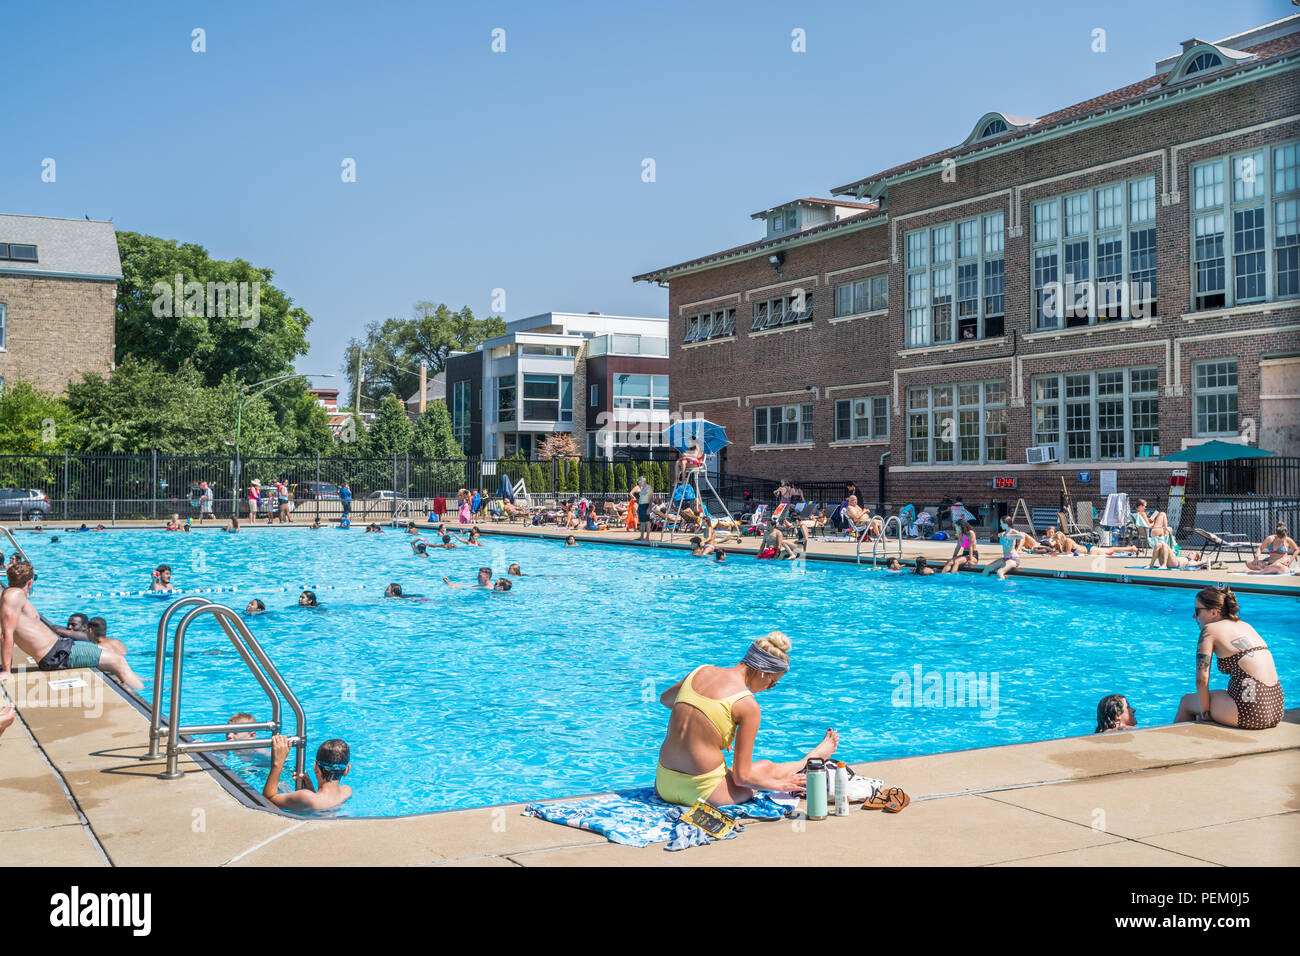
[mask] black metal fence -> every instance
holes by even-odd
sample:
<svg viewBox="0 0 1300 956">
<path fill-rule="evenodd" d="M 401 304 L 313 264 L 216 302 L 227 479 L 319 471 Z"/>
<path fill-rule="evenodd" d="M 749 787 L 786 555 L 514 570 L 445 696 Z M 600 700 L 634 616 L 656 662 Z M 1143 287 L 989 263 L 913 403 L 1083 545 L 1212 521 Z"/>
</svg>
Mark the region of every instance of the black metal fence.
<svg viewBox="0 0 1300 956">
<path fill-rule="evenodd" d="M 1199 472 L 1200 492 L 1204 495 L 1253 496 L 1283 498 L 1300 498 L 1300 458 L 1276 456 L 1266 458 L 1221 462 L 1201 463 Z"/>
<path fill-rule="evenodd" d="M 353 517 L 390 515 L 409 506 L 411 514 L 429 508 L 436 498 L 454 499 L 459 488 L 486 489 L 494 496 L 505 474 L 515 483 L 522 479 L 529 494 L 549 497 L 626 495 L 642 473 L 658 491 L 667 491 L 673 476 L 672 464 L 665 461 L 606 460 L 432 459 L 400 454 L 381 458 L 297 457 L 251 457 L 153 454 L 99 455 L 69 453 L 61 455 L 0 455 L 0 519 L 33 519 L 96 522 L 131 519 L 165 519 L 171 515 L 198 516 L 200 483 L 207 482 L 213 491 L 215 514 L 227 517 L 234 509 L 246 516 L 248 485 L 256 478 L 262 483 L 264 502 L 277 479 L 289 485 L 296 508 L 325 516 L 338 514 L 342 506 L 333 492 L 346 479 L 354 496 Z M 44 498 L 5 497 L 4 489 L 37 490 Z"/>
</svg>

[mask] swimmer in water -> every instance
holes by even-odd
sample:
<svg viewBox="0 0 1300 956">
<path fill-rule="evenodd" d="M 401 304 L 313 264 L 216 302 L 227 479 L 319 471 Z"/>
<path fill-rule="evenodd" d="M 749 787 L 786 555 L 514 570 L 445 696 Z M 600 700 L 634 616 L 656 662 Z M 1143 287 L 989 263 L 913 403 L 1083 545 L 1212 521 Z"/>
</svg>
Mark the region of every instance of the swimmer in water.
<svg viewBox="0 0 1300 956">
<path fill-rule="evenodd" d="M 475 526 L 470 529 L 468 534 L 468 538 L 462 538 L 458 535 L 454 535 L 455 538 L 468 546 L 484 546 L 480 539 L 480 533 L 478 528 Z"/>
<path fill-rule="evenodd" d="M 224 530 L 228 533 L 237 533 L 239 530 L 239 520 L 237 516 L 232 516 L 228 527 Z"/>
<path fill-rule="evenodd" d="M 512 563 L 508 569 L 508 574 L 515 576 L 524 576 L 521 567 L 518 563 Z"/>
<path fill-rule="evenodd" d="M 492 587 L 492 590 L 498 592 L 509 592 L 512 588 L 512 582 L 511 582 L 505 578 L 499 578 Z"/>
<path fill-rule="evenodd" d="M 404 593 L 402 587 L 399 583 L 393 582 L 388 585 L 385 591 L 384 598 L 399 598 L 408 599 L 427 600 L 423 594 L 408 594 Z"/>
<path fill-rule="evenodd" d="M 492 587 L 492 571 L 490 567 L 481 567 L 478 572 L 476 585 L 455 584 L 448 577 L 444 576 L 443 579 L 444 583 L 453 588 L 488 588 Z"/>
<path fill-rule="evenodd" d="M 163 564 L 158 566 L 151 575 L 153 579 L 150 587 L 148 590 L 152 592 L 169 592 L 173 591 L 172 579 L 172 569 L 167 565 Z"/>
<path fill-rule="evenodd" d="M 575 536 L 569 535 L 565 538 L 564 547 L 573 547 L 578 546 Z"/>
<path fill-rule="evenodd" d="M 266 605 L 261 599 L 253 599 L 246 605 L 245 614 L 259 614 L 266 612 Z"/>
<path fill-rule="evenodd" d="M 893 572 L 901 572 L 902 568 L 898 558 L 892 557 L 886 561 L 886 570 Z"/>
<path fill-rule="evenodd" d="M 725 563 L 726 553 L 724 549 L 719 547 L 714 550 L 715 563 Z"/>
<path fill-rule="evenodd" d="M 411 542 L 413 554 L 418 557 L 429 558 L 427 551 L 428 545 L 422 538 Z"/>
<path fill-rule="evenodd" d="M 314 591 L 310 590 L 304 590 L 300 595 L 297 606 L 309 608 L 315 608 L 319 607 L 318 599 Z"/>
<path fill-rule="evenodd" d="M 382 533 L 382 529 L 376 522 L 372 522 L 367 525 L 364 533 L 368 534 L 375 533 Z"/>
</svg>

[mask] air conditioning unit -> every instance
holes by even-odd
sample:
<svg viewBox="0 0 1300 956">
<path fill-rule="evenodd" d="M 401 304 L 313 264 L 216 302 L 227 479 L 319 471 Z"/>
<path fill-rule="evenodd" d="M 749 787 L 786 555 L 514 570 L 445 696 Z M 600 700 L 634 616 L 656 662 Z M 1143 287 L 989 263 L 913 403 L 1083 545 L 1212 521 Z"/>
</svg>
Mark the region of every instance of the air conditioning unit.
<svg viewBox="0 0 1300 956">
<path fill-rule="evenodd" d="M 866 400 L 859 400 L 854 402 L 853 407 L 853 413 L 855 418 L 865 418 L 868 414 L 868 404 Z"/>
<path fill-rule="evenodd" d="M 796 406 L 787 406 L 784 410 L 784 420 L 788 422 L 796 422 L 799 418 L 799 408 Z"/>
<path fill-rule="evenodd" d="M 1038 445 L 1026 448 L 1026 459 L 1028 464 L 1040 464 L 1059 461 L 1057 454 L 1057 445 Z"/>
</svg>

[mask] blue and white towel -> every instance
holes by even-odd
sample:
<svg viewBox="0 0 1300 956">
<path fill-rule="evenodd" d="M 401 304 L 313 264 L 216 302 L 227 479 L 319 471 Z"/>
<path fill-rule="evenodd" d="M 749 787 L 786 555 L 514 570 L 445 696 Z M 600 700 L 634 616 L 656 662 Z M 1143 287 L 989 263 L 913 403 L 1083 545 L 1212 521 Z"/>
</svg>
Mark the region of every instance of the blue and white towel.
<svg viewBox="0 0 1300 956">
<path fill-rule="evenodd" d="M 667 850 L 675 850 L 713 842 L 713 838 L 700 828 L 680 821 L 680 817 L 688 808 L 666 802 L 651 787 L 574 800 L 549 803 L 531 803 L 525 806 L 522 814 L 601 834 L 614 843 L 640 847 L 659 842 L 668 842 Z M 784 794 L 762 793 L 744 804 L 718 808 L 730 816 L 756 819 L 781 819 L 797 805 L 795 799 Z M 738 823 L 727 839 L 745 828 Z"/>
</svg>

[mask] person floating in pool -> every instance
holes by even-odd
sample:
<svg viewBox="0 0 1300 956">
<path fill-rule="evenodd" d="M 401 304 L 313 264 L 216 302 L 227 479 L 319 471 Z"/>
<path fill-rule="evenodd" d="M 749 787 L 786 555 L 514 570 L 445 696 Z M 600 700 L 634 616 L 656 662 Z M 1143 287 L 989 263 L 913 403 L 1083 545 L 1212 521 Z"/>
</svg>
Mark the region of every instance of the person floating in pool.
<svg viewBox="0 0 1300 956">
<path fill-rule="evenodd" d="M 1272 653 L 1255 629 L 1240 619 L 1238 600 L 1229 588 L 1208 587 L 1195 595 L 1193 616 L 1200 629 L 1196 658 L 1196 693 L 1182 696 L 1174 723 L 1198 720 L 1247 729 L 1267 729 L 1277 726 L 1284 714 L 1284 696 Z M 1211 655 L 1218 655 L 1220 672 L 1230 677 L 1227 689 L 1210 691 L 1209 686 Z"/>
<path fill-rule="evenodd" d="M 338 808 L 352 796 L 352 788 L 342 783 L 342 779 L 350 770 L 350 749 L 345 741 L 336 738 L 324 741 L 317 750 L 314 768 L 319 784 L 314 788 L 308 773 L 294 779 L 295 790 L 289 793 L 278 793 L 279 780 L 290 749 L 289 739 L 284 735 L 278 734 L 272 737 L 271 767 L 262 795 L 279 809 L 297 812 L 326 811 Z"/>
<path fill-rule="evenodd" d="M 306 608 L 319 608 L 317 596 L 313 590 L 305 590 L 301 592 L 298 601 L 298 606 Z"/>
<path fill-rule="evenodd" d="M 371 522 L 366 527 L 364 532 L 365 534 L 378 533 L 382 533 L 382 529 L 377 522 Z"/>
<path fill-rule="evenodd" d="M 513 563 L 509 565 L 508 572 L 509 575 L 518 577 L 523 575 L 521 567 L 518 563 Z"/>
<path fill-rule="evenodd" d="M 8 567 L 6 573 L 9 586 L 0 598 L 0 678 L 10 677 L 13 652 L 15 644 L 35 661 L 40 670 L 51 671 L 85 667 L 95 667 L 119 680 L 125 686 L 134 689 L 143 688 L 143 682 L 132 670 L 121 654 L 88 640 L 83 641 L 57 635 L 45 624 L 30 598 L 35 578 L 31 563 L 15 559 Z"/>
<path fill-rule="evenodd" d="M 755 694 L 774 688 L 789 670 L 790 639 L 776 630 L 752 644 L 740 662 L 729 667 L 702 665 L 666 690 L 659 700 L 672 711 L 656 772 L 656 792 L 665 801 L 688 806 L 703 798 L 716 806 L 745 803 L 759 791 L 793 791 L 805 789 L 805 775 L 798 770 L 811 758 L 830 758 L 838 744 L 838 733 L 829 728 L 820 744 L 800 760 L 780 763 L 754 759 L 754 743 L 762 715 Z M 727 768 L 724 753 L 735 741 L 733 767 Z"/>
<path fill-rule="evenodd" d="M 414 556 L 428 559 L 428 543 L 422 539 L 418 539 L 411 542 L 411 546 Z"/>
<path fill-rule="evenodd" d="M 723 548 L 719 547 L 714 551 L 715 563 L 725 563 L 726 559 L 726 552 Z"/>
<path fill-rule="evenodd" d="M 152 582 L 148 590 L 152 592 L 173 592 L 172 577 L 172 569 L 167 564 L 160 564 L 152 573 Z"/>
<path fill-rule="evenodd" d="M 1137 726 L 1136 713 L 1125 696 L 1121 694 L 1112 694 L 1102 698 L 1097 707 L 1097 724 L 1094 733 L 1100 734 L 1124 731 Z"/>
<path fill-rule="evenodd" d="M 579 546 L 574 535 L 568 535 L 564 542 L 564 547 L 574 547 Z"/>
<path fill-rule="evenodd" d="M 415 600 L 428 600 L 423 594 L 410 594 L 404 593 L 402 586 L 396 582 L 388 584 L 384 594 L 384 598 L 397 598 Z"/>
<path fill-rule="evenodd" d="M 902 567 L 898 557 L 891 557 L 887 559 L 885 570 L 894 573 L 902 573 Z"/>
<path fill-rule="evenodd" d="M 230 518 L 229 525 L 224 530 L 229 533 L 239 533 L 239 521 L 238 516 L 233 516 Z"/>
<path fill-rule="evenodd" d="M 258 614 L 265 613 L 266 609 L 265 603 L 259 599 L 252 599 L 247 603 L 245 610 L 245 614 Z"/>
<path fill-rule="evenodd" d="M 481 567 L 478 571 L 476 584 L 472 585 L 458 584 L 451 581 L 449 577 L 444 576 L 443 581 L 447 586 L 458 589 L 463 588 L 482 588 L 487 589 L 493 587 L 492 580 L 492 569 L 489 567 Z"/>
<path fill-rule="evenodd" d="M 919 575 L 931 575 L 937 573 L 928 564 L 927 559 L 923 556 L 917 556 L 911 573 Z M 947 570 L 946 564 L 943 570 Z"/>
</svg>

